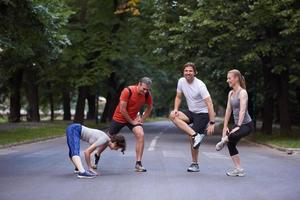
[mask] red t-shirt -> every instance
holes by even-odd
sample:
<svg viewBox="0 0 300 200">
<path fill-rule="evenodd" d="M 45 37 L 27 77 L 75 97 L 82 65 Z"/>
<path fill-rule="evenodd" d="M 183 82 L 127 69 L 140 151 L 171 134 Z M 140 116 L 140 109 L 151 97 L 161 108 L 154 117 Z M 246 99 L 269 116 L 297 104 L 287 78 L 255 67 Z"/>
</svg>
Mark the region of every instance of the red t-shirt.
<svg viewBox="0 0 300 200">
<path fill-rule="evenodd" d="M 137 114 L 145 104 L 150 105 L 152 105 L 152 98 L 150 94 L 146 99 L 145 95 L 143 95 L 139 94 L 137 90 L 137 86 L 129 86 L 129 89 L 130 87 L 132 93 L 129 99 L 129 92 L 128 88 L 124 88 L 122 92 L 121 91 L 120 101 L 114 112 L 113 119 L 114 120 L 120 123 L 128 123 L 126 119 L 123 116 L 120 111 L 120 102 L 123 101 L 127 102 L 127 111 L 129 115 L 133 120 L 136 118 Z"/>
</svg>

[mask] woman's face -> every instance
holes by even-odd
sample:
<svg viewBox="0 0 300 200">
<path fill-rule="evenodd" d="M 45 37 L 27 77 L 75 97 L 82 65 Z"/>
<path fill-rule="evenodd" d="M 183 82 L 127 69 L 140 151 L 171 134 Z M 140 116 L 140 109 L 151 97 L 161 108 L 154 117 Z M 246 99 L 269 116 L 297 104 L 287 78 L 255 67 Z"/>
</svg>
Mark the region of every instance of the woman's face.
<svg viewBox="0 0 300 200">
<path fill-rule="evenodd" d="M 231 88 L 235 86 L 238 82 L 238 77 L 236 76 L 232 73 L 228 73 L 227 76 L 227 82 Z"/>
</svg>

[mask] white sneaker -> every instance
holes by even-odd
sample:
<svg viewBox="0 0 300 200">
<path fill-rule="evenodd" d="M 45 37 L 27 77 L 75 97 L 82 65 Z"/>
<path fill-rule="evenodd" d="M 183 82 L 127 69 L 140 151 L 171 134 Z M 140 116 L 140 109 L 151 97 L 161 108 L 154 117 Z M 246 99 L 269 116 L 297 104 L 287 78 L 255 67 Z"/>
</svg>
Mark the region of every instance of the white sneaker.
<svg viewBox="0 0 300 200">
<path fill-rule="evenodd" d="M 245 176 L 245 173 L 243 169 L 242 169 L 234 168 L 236 169 L 227 172 L 226 174 L 227 176 L 236 177 L 241 177 Z"/>
<path fill-rule="evenodd" d="M 225 145 L 226 142 L 222 140 L 216 144 L 216 151 L 219 151 L 223 149 Z"/>
<path fill-rule="evenodd" d="M 196 148 L 194 149 L 198 148 L 202 141 L 205 136 L 205 134 L 201 134 L 197 133 L 197 135 L 193 137 L 194 141 L 193 148 Z"/>
</svg>

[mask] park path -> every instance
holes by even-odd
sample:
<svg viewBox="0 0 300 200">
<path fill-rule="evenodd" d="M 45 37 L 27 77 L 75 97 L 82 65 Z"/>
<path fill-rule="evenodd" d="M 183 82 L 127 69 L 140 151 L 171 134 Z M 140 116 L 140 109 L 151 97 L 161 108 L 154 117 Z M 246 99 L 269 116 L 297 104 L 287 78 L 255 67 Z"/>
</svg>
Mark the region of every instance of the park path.
<svg viewBox="0 0 300 200">
<path fill-rule="evenodd" d="M 228 156 L 227 148 L 220 152 L 214 151 L 214 146 L 220 136 L 207 137 L 200 148 L 200 173 L 189 173 L 185 171 L 190 162 L 190 156 L 187 137 L 168 121 L 147 123 L 145 124 L 146 138 L 146 143 L 143 164 L 148 168 L 148 173 L 137 173 L 133 172 L 134 162 L 134 147 L 135 141 L 133 136 L 127 128 L 122 131 L 127 140 L 128 150 L 124 156 L 120 153 L 107 150 L 100 159 L 100 176 L 92 180 L 85 180 L 77 179 L 72 173 L 73 169 L 67 158 L 67 149 L 64 137 L 51 140 L 4 149 L 0 149 L 0 200 L 39 200 L 43 199 L 52 200 L 72 200 L 93 199 L 118 200 L 122 199 L 131 200 L 170 200 L 196 199 L 215 200 L 251 200 L 255 199 L 266 200 L 300 200 L 300 154 L 286 155 L 285 153 L 263 147 L 253 146 L 242 142 L 239 147 L 243 163 L 247 173 L 247 177 L 239 178 L 226 177 L 225 172 L 233 166 Z M 87 146 L 83 143 L 83 147 Z"/>
</svg>

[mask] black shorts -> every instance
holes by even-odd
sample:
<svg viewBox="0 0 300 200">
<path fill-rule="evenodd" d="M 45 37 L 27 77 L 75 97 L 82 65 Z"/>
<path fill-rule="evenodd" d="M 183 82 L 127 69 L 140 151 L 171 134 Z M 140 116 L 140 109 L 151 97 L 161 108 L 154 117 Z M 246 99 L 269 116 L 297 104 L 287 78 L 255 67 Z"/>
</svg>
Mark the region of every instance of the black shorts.
<svg viewBox="0 0 300 200">
<path fill-rule="evenodd" d="M 206 129 L 209 122 L 209 117 L 208 113 L 194 113 L 188 110 L 187 110 L 183 112 L 188 118 L 189 119 L 189 123 L 187 124 L 192 124 L 192 126 L 191 128 L 196 132 L 201 134 L 205 133 L 206 135 Z"/>
<path fill-rule="evenodd" d="M 141 124 L 135 125 L 133 125 L 129 123 L 121 123 L 114 120 L 112 120 L 109 128 L 109 133 L 110 135 L 114 135 L 118 134 L 123 127 L 126 126 L 132 131 L 133 128 L 137 126 L 142 126 Z"/>
</svg>

